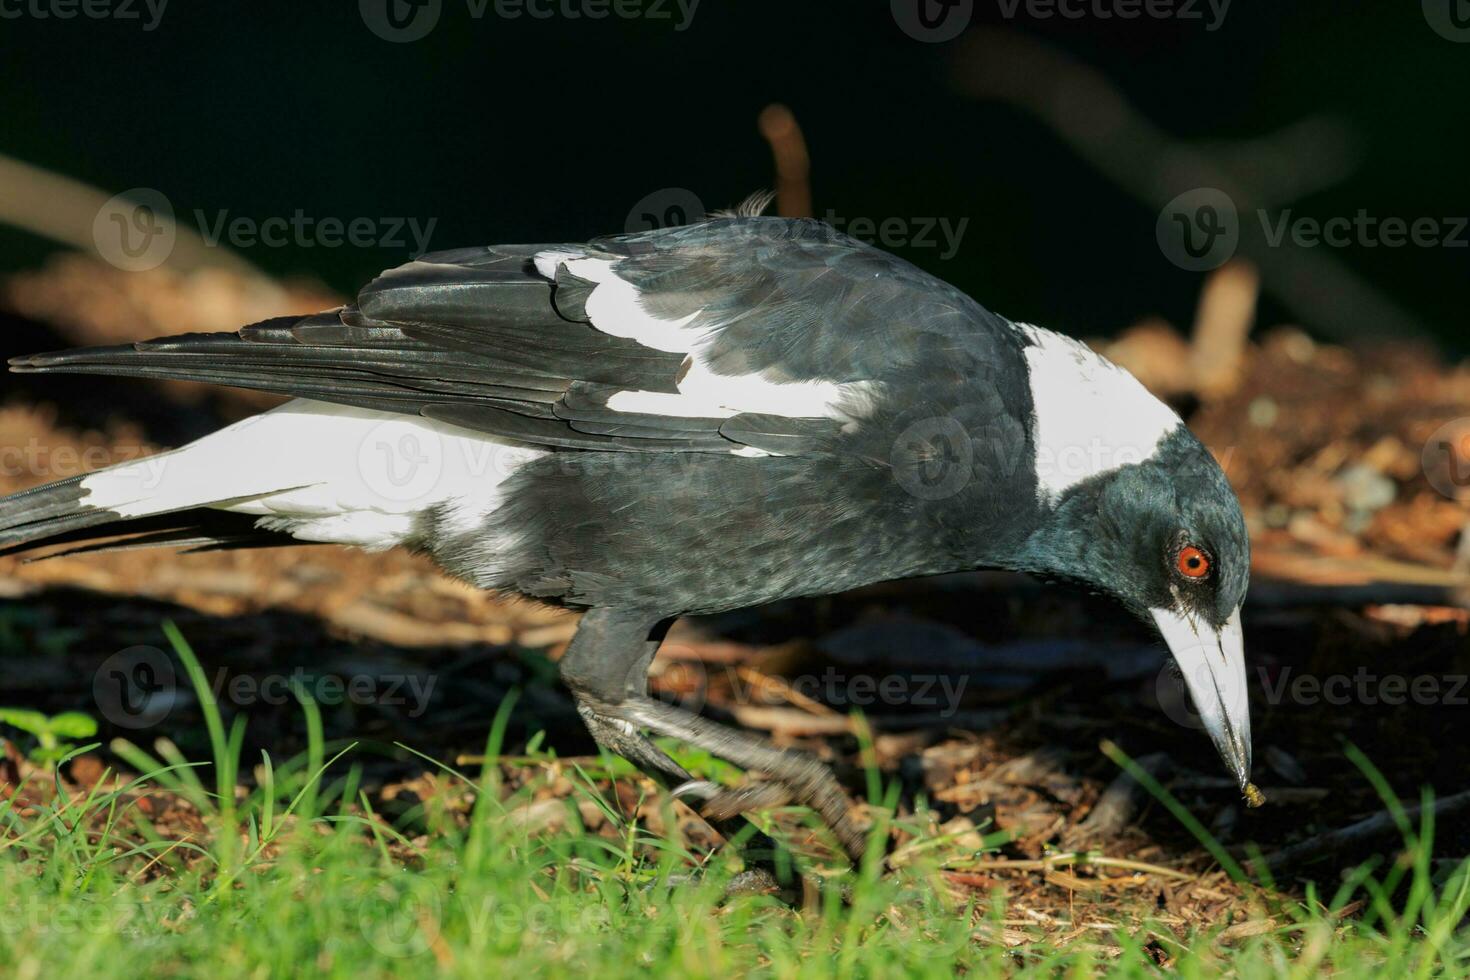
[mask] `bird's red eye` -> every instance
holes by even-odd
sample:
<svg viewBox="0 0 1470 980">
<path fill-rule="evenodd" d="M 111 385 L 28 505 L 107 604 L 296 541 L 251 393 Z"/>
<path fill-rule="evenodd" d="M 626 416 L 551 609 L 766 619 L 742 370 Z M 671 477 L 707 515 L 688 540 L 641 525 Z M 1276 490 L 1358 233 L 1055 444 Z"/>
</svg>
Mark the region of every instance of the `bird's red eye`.
<svg viewBox="0 0 1470 980">
<path fill-rule="evenodd" d="M 1183 575 L 1190 578 L 1199 579 L 1204 577 L 1209 573 L 1211 566 L 1210 558 L 1199 548 L 1192 546 L 1185 546 L 1179 553 L 1177 560 L 1177 569 Z"/>
</svg>

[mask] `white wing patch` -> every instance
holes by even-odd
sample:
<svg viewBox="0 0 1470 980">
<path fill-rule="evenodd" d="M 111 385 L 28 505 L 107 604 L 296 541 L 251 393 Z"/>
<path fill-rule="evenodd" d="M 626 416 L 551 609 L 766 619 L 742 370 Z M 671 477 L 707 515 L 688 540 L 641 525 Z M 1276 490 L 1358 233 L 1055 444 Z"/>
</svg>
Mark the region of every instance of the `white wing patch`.
<svg viewBox="0 0 1470 980">
<path fill-rule="evenodd" d="M 502 502 L 499 485 L 519 467 L 546 451 L 502 444 L 471 430 L 410 416 L 299 399 L 230 426 L 172 452 L 99 471 L 80 482 L 85 506 L 111 510 L 129 518 L 203 506 L 261 516 L 260 527 L 288 532 L 301 539 L 357 545 L 378 551 L 403 542 L 413 531 L 415 515 L 435 506 L 442 509 L 452 530 L 472 530 Z"/>
<path fill-rule="evenodd" d="M 574 275 L 597 284 L 586 300 L 585 309 L 594 327 L 607 334 L 632 339 L 644 347 L 689 355 L 676 385 L 679 394 L 629 390 L 612 395 L 607 404 L 616 411 L 670 417 L 727 418 L 743 412 L 780 415 L 791 418 L 831 418 L 850 422 L 865 416 L 880 387 L 874 382 L 772 381 L 759 374 L 727 375 L 711 371 L 704 352 L 711 340 L 710 331 L 690 327 L 698 312 L 673 320 L 660 319 L 644 310 L 637 288 L 615 274 L 617 260 L 584 256 L 576 252 L 548 251 L 536 255 L 535 265 L 541 275 L 554 280 L 558 266 L 563 264 Z"/>
<path fill-rule="evenodd" d="M 592 257 L 568 257 L 566 253 L 552 252 L 539 254 L 535 261 L 538 272 L 554 280 L 557 265 L 563 263 L 574 276 L 599 284 L 588 296 L 585 306 L 587 315 L 598 329 L 611 335 L 631 339 L 643 346 L 663 351 L 684 353 L 692 350 L 697 338 L 696 332 L 684 329 L 698 313 L 676 320 L 663 320 L 644 311 L 636 287 L 614 274 L 615 260 Z"/>
<path fill-rule="evenodd" d="M 1178 415 L 1146 390 L 1135 377 L 1075 339 L 1022 322 L 1016 325 L 1034 344 L 1024 349 L 1032 397 L 1034 416 L 1033 431 L 1039 492 L 1047 502 L 1055 502 L 1067 489 L 1092 477 L 1151 457 L 1162 439 L 1183 424 Z"/>
</svg>

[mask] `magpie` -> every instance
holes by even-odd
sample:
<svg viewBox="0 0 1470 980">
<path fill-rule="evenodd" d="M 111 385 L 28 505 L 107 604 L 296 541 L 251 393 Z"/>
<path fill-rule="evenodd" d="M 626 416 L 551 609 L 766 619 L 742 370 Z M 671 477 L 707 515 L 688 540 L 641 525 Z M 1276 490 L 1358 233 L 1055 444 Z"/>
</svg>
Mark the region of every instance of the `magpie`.
<svg viewBox="0 0 1470 980">
<path fill-rule="evenodd" d="M 996 315 L 953 286 L 817 220 L 776 218 L 744 211 L 679 226 L 576 243 L 477 247 L 428 254 L 379 275 L 349 305 L 314 315 L 275 318 L 224 333 L 201 333 L 13 358 L 11 370 L 191 380 L 283 393 L 290 401 L 159 456 L 124 463 L 0 499 L 0 549 L 8 553 L 64 543 L 73 552 L 124 546 L 205 550 L 330 541 L 372 551 L 405 545 L 472 585 L 585 611 L 558 668 L 594 740 L 679 792 L 705 798 L 705 813 L 726 819 L 779 797 L 813 807 L 854 856 L 864 844 L 841 785 L 822 763 L 651 697 L 645 674 L 673 619 L 846 590 L 880 581 L 981 568 L 1014 569 L 1107 592 L 1163 634 L 1211 740 L 1249 799 L 1251 750 L 1240 608 L 1248 586 L 1249 540 L 1238 502 L 1217 462 L 1174 413 L 1125 371 L 1070 337 Z M 731 791 L 697 782 L 648 736 L 675 737 L 766 778 Z"/>
</svg>

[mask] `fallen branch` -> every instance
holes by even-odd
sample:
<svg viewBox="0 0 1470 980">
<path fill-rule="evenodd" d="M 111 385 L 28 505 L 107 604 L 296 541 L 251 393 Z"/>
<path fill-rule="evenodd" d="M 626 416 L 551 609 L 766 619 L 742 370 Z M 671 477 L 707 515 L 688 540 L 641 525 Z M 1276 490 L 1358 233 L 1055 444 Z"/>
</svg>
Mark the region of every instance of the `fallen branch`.
<svg viewBox="0 0 1470 980">
<path fill-rule="evenodd" d="M 1115 836 L 1132 822 L 1137 813 L 1140 800 L 1144 794 L 1142 787 L 1130 772 L 1122 772 L 1110 783 L 1087 818 L 1068 835 L 1069 840 L 1076 843 L 1089 839 L 1109 838 Z M 1136 760 L 1137 765 L 1159 780 L 1166 779 L 1172 769 L 1172 762 L 1166 753 L 1155 753 Z"/>
<path fill-rule="evenodd" d="M 1297 865 L 1329 853 L 1355 847 L 1396 829 L 1398 825 L 1395 815 L 1386 810 L 1350 825 L 1312 837 L 1277 851 L 1264 859 L 1265 868 L 1274 872 Z M 1470 789 L 1435 801 L 1430 808 L 1437 820 L 1470 807 Z M 1403 809 L 1404 818 L 1413 821 L 1423 812 L 1423 805 L 1415 805 Z"/>
<path fill-rule="evenodd" d="M 963 870 L 967 872 L 995 870 L 1038 871 L 1050 872 L 1060 867 L 1075 865 L 1113 868 L 1141 873 L 1154 874 L 1182 880 L 1193 880 L 1196 876 L 1185 872 L 1145 862 L 1119 858 L 1113 858 L 1082 851 L 1053 854 L 1039 859 L 993 859 L 968 862 Z"/>
</svg>

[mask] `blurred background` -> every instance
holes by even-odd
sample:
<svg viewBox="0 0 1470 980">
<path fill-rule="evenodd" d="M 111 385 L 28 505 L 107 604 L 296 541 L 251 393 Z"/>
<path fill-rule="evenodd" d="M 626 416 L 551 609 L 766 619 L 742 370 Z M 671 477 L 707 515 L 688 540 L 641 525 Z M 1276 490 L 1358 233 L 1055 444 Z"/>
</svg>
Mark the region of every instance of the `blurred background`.
<svg viewBox="0 0 1470 980">
<path fill-rule="evenodd" d="M 491 242 L 582 239 L 623 229 L 633 205 L 659 189 L 687 188 L 709 209 L 728 207 L 773 181 L 769 149 L 756 132 L 757 113 L 773 102 L 792 108 L 810 151 L 813 213 L 916 225 L 888 236 L 893 249 L 1006 314 L 1079 334 L 1110 334 L 1149 313 L 1189 323 L 1201 277 L 1172 264 L 1155 241 L 1158 212 L 1173 196 L 1203 185 L 1223 188 L 1239 203 L 1246 251 L 1278 252 L 1266 279 L 1302 274 L 1297 250 L 1375 293 L 1398 329 L 1410 324 L 1457 353 L 1467 349 L 1462 287 L 1470 270 L 1470 232 L 1455 247 L 1265 246 L 1255 206 L 1300 217 L 1446 218 L 1470 213 L 1466 168 L 1470 32 L 1418 5 L 1258 4 L 1179 0 L 1157 4 L 1166 17 L 1096 0 L 923 0 L 925 21 L 884 0 L 795 4 L 762 0 L 621 0 L 634 16 L 566 16 L 567 0 L 391 0 L 406 28 L 395 36 L 382 0 L 311 5 L 266 2 L 227 6 L 114 0 L 112 17 L 44 16 L 13 0 L 3 18 L 0 153 L 105 190 L 157 189 L 189 227 L 220 217 L 410 218 L 433 223 L 430 249 Z M 343 295 L 414 250 L 406 245 L 240 244 L 234 250 L 270 276 L 306 276 Z M 1330 335 L 1374 325 L 1294 297 L 1307 288 L 1287 281 L 1266 289 L 1261 316 Z M 30 268 L 57 248 L 53 240 L 0 226 L 0 268 Z M 960 234 L 920 236 L 919 218 L 946 219 Z"/>
<path fill-rule="evenodd" d="M 1150 635 L 1109 602 L 1007 576 L 975 575 L 888 586 L 678 626 L 654 669 L 658 691 L 827 756 L 850 781 L 862 779 L 845 681 L 811 698 L 799 679 L 886 675 L 949 683 L 947 701 L 867 705 L 879 765 L 934 801 L 950 832 L 988 825 L 1014 832 L 1016 858 L 1094 838 L 1121 852 L 1209 863 L 1167 816 L 1084 823 L 1117 771 L 1096 749 L 1108 737 L 1150 764 L 1226 843 L 1319 860 L 1338 846 L 1317 833 L 1380 806 L 1342 747 L 1359 743 L 1406 795 L 1428 782 L 1451 794 L 1470 760 L 1463 724 L 1470 659 L 1470 479 L 1469 182 L 1470 11 L 1463 0 L 1367 5 L 1166 0 L 920 0 L 783 3 L 741 0 L 372 0 L 327 4 L 0 0 L 0 353 L 200 331 L 337 305 L 376 273 L 424 251 L 503 242 L 555 242 L 691 220 L 771 187 L 779 214 L 819 216 L 958 285 L 997 312 L 1087 338 L 1177 407 L 1220 459 L 1241 497 L 1253 535 L 1254 583 L 1247 612 L 1259 778 L 1273 804 L 1247 817 Z M 310 549 L 187 556 L 138 552 L 0 565 L 0 690 L 16 706 L 89 712 L 108 734 L 142 735 L 95 679 L 165 668 L 158 623 L 177 620 L 214 676 L 370 678 L 372 696 L 330 710 L 329 732 L 377 746 L 368 779 L 389 811 L 403 780 L 434 781 L 391 743 L 404 741 L 448 759 L 478 749 L 495 703 L 521 689 L 510 737 L 574 754 L 592 750 L 567 700 L 550 681 L 575 617 L 477 594 L 411 557 Z M 260 394 L 51 375 L 0 380 L 0 482 L 12 491 L 174 445 L 273 403 Z M 186 685 L 149 688 L 148 729 L 198 743 L 200 715 Z M 237 695 L 224 710 L 252 714 L 251 749 L 301 738 L 295 706 Z M 6 728 L 0 784 L 34 764 L 25 732 Z M 1433 681 L 1423 697 L 1384 693 L 1392 679 Z M 1322 696 L 1323 681 L 1360 673 L 1337 701 Z M 1242 895 L 1194 905 L 1203 921 Z"/>
</svg>

